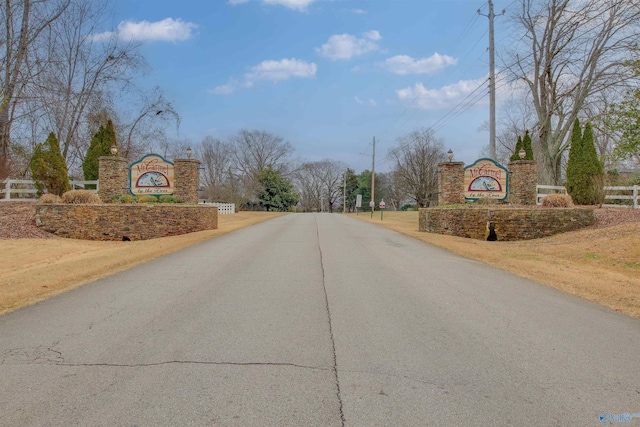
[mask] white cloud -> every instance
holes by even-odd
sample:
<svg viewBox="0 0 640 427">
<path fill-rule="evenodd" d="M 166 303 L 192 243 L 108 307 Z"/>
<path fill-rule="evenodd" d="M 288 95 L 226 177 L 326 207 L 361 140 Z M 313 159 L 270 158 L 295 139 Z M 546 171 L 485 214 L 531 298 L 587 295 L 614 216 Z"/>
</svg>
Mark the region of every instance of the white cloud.
<svg viewBox="0 0 640 427">
<path fill-rule="evenodd" d="M 441 55 L 435 52 L 432 56 L 425 58 L 415 59 L 405 55 L 399 55 L 386 59 L 380 66 L 389 71 L 400 75 L 415 74 L 434 74 L 442 70 L 447 66 L 457 64 L 457 59 L 454 58 L 447 55 Z"/>
<path fill-rule="evenodd" d="M 382 38 L 379 32 L 375 30 L 371 30 L 373 31 L 370 31 L 363 33 L 364 37 L 365 37 L 371 40 L 379 40 Z"/>
<path fill-rule="evenodd" d="M 368 104 L 369 105 L 373 106 L 377 106 L 377 102 L 373 99 L 370 98 L 367 102 L 366 102 L 362 100 L 357 96 L 355 96 L 354 99 L 357 104 L 364 105 Z"/>
<path fill-rule="evenodd" d="M 240 84 L 236 79 L 230 78 L 227 84 L 218 86 L 212 90 L 210 92 L 214 94 L 221 95 L 228 95 L 234 93 L 240 86 Z"/>
<path fill-rule="evenodd" d="M 349 11 L 351 12 L 358 15 L 363 15 L 367 13 L 365 10 L 357 8 L 354 8 Z"/>
<path fill-rule="evenodd" d="M 274 5 L 281 5 L 291 9 L 302 11 L 306 10 L 306 8 L 316 0 L 263 0 L 263 4 Z"/>
<path fill-rule="evenodd" d="M 283 59 L 279 61 L 271 60 L 266 60 L 251 68 L 249 72 L 244 75 L 244 80 L 241 82 L 234 78 L 230 78 L 226 85 L 219 85 L 208 92 L 219 95 L 228 95 L 243 87 L 250 88 L 256 83 L 263 80 L 275 82 L 295 78 L 314 78 L 317 71 L 317 65 L 314 63 L 309 63 L 298 59 L 293 58 L 289 59 Z"/>
<path fill-rule="evenodd" d="M 377 51 L 381 48 L 374 42 L 382 38 L 379 32 L 374 30 L 364 33 L 362 39 L 348 34 L 334 35 L 330 37 L 327 43 L 323 44 L 320 48 L 316 48 L 316 52 L 322 56 L 335 60 L 347 60 L 353 57 L 362 55 L 372 51 Z"/>
<path fill-rule="evenodd" d="M 477 88 L 486 82 L 487 78 L 483 78 L 475 80 L 463 80 L 451 85 L 444 86 L 438 89 L 428 89 L 421 83 L 417 83 L 412 87 L 401 89 L 396 91 L 399 100 L 413 107 L 425 110 L 434 110 L 450 108 L 456 105 Z M 479 96 L 482 92 L 486 93 L 486 89 L 480 89 L 473 94 Z"/>
<path fill-rule="evenodd" d="M 138 22 L 130 21 L 122 21 L 118 26 L 116 32 L 104 32 L 96 35 L 92 38 L 97 41 L 105 41 L 115 37 L 129 41 L 169 41 L 171 42 L 187 40 L 193 36 L 193 31 L 198 27 L 196 23 L 186 22 L 180 19 L 167 18 L 163 20 L 155 22 L 142 21 Z"/>
<path fill-rule="evenodd" d="M 297 10 L 302 12 L 306 10 L 309 5 L 317 0 L 262 0 L 262 3 L 268 5 L 280 5 L 288 8 L 293 10 Z M 228 4 L 235 5 L 246 3 L 250 0 L 228 0 Z"/>
<path fill-rule="evenodd" d="M 264 61 L 251 69 L 250 73 L 245 74 L 245 81 L 251 85 L 255 82 L 262 80 L 278 81 L 293 78 L 314 78 L 318 67 L 315 63 L 308 63 L 302 60 L 292 58 L 290 59 L 283 59 L 279 61 L 271 60 Z"/>
</svg>

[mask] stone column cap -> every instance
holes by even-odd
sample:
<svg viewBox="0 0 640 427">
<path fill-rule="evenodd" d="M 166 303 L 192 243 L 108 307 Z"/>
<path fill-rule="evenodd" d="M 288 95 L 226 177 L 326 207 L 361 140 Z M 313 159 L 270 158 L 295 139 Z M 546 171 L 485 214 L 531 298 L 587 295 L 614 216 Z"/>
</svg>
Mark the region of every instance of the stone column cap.
<svg viewBox="0 0 640 427">
<path fill-rule="evenodd" d="M 536 164 L 536 161 L 534 160 L 518 160 L 514 161 L 510 161 L 509 164 L 510 165 L 515 164 L 513 165 L 518 165 L 520 164 L 525 165 Z"/>
<path fill-rule="evenodd" d="M 447 162 L 442 162 L 437 165 L 440 166 L 448 166 L 446 165 L 455 166 L 464 165 L 464 162 L 453 162 L 445 161 Z"/>
<path fill-rule="evenodd" d="M 186 159 L 180 158 L 182 159 L 174 159 L 174 163 L 177 162 L 194 163 L 201 163 L 200 160 L 196 159 Z"/>
<path fill-rule="evenodd" d="M 126 158 L 114 156 L 101 156 L 99 157 L 99 161 L 102 160 L 113 161 L 128 162 L 128 160 Z"/>
</svg>

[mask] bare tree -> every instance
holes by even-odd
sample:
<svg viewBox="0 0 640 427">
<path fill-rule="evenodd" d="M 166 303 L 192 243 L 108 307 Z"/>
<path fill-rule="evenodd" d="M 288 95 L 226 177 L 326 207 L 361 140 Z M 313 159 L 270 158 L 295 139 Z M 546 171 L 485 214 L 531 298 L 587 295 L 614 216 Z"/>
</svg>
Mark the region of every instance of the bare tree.
<svg viewBox="0 0 640 427">
<path fill-rule="evenodd" d="M 305 162 L 293 172 L 293 180 L 297 191 L 300 196 L 300 203 L 304 211 L 312 211 L 312 210 L 333 212 L 334 207 L 340 204 L 342 200 L 342 189 L 344 174 L 346 167 L 344 163 L 326 158 L 325 160 L 313 162 Z"/>
<path fill-rule="evenodd" d="M 227 195 L 230 177 L 228 171 L 231 166 L 231 146 L 227 143 L 221 141 L 210 136 L 205 136 L 197 150 L 197 155 L 202 163 L 202 182 L 206 189 L 208 197 L 214 201 L 223 201 Z"/>
<path fill-rule="evenodd" d="M 0 105 L 0 178 L 6 174 L 11 136 L 11 129 L 15 116 L 16 110 L 20 103 L 25 89 L 32 79 L 31 72 L 27 66 L 27 61 L 43 31 L 59 18 L 69 6 L 71 0 L 33 0 L 11 1 L 7 0 L 0 4 L 0 17 L 4 25 L 0 25 L 0 90 L 2 99 Z"/>
<path fill-rule="evenodd" d="M 562 158 L 570 143 L 568 136 L 574 120 L 596 95 L 604 91 L 615 89 L 630 82 L 634 77 L 624 65 L 640 38 L 638 27 L 640 16 L 637 0 L 520 0 L 521 8 L 517 15 L 516 22 L 522 32 L 522 40 L 517 49 L 509 53 L 505 67 L 515 78 L 523 80 L 529 89 L 537 118 L 538 140 L 541 156 L 538 160 L 540 178 L 547 182 L 560 183 L 562 174 Z"/>
<path fill-rule="evenodd" d="M 406 193 L 403 189 L 401 177 L 397 172 L 390 172 L 376 173 L 376 194 L 387 203 L 387 209 L 397 211 L 402 207 L 402 203 L 407 197 Z"/>
<path fill-rule="evenodd" d="M 87 138 L 78 134 L 81 127 L 87 128 L 87 113 L 91 103 L 104 98 L 106 92 L 122 91 L 130 85 L 133 79 L 146 71 L 147 65 L 140 53 L 136 43 L 120 41 L 116 35 L 106 40 L 95 38 L 108 15 L 109 11 L 104 0 L 73 0 L 69 7 L 51 27 L 44 48 L 52 62 L 37 79 L 33 89 L 33 98 L 40 101 L 41 107 L 48 117 L 49 129 L 55 131 L 59 138 L 63 156 L 68 159 L 72 151 L 80 147 L 77 153 L 82 159 Z M 122 154 L 128 156 L 129 146 L 120 147 Z"/>
<path fill-rule="evenodd" d="M 282 137 L 277 136 L 265 131 L 257 130 L 247 130 L 243 129 L 229 140 L 233 145 L 232 156 L 236 170 L 254 180 L 256 176 L 270 165 L 276 171 L 286 175 L 287 169 L 287 161 L 294 149 L 289 142 L 285 142 Z"/>
<path fill-rule="evenodd" d="M 166 141 L 171 139 L 166 130 L 169 125 L 173 125 L 177 131 L 180 125 L 181 117 L 164 95 L 161 87 L 156 87 L 149 91 L 137 91 L 137 96 L 139 108 L 132 119 L 120 126 L 121 136 L 119 143 L 123 158 L 134 158 L 153 150 L 166 146 Z"/>
<path fill-rule="evenodd" d="M 498 128 L 496 135 L 496 160 L 501 164 L 506 165 L 515 150 L 518 136 L 523 136 L 528 129 L 532 135 L 537 138 L 537 118 L 532 103 L 528 98 L 528 94 L 518 91 L 509 98 L 500 109 Z M 480 157 L 489 157 L 489 147 L 487 144 L 480 153 Z M 480 126 L 479 131 L 489 131 L 488 124 L 488 120 Z"/>
<path fill-rule="evenodd" d="M 427 207 L 437 191 L 438 171 L 438 164 L 446 160 L 446 156 L 442 140 L 436 137 L 433 129 L 424 129 L 412 132 L 398 139 L 396 145 L 389 149 L 388 157 L 393 163 L 393 172 L 395 176 L 397 185 L 412 199 L 421 207 Z"/>
<path fill-rule="evenodd" d="M 346 165 L 341 162 L 329 159 L 326 159 L 315 163 L 319 172 L 319 176 L 322 186 L 322 195 L 326 206 L 330 213 L 333 213 L 333 207 L 341 202 L 342 194 L 341 186 L 343 183 L 344 173 L 346 169 Z"/>
<path fill-rule="evenodd" d="M 297 192 L 300 196 L 299 204 L 301 204 L 302 210 L 307 212 L 312 211 L 322 211 L 323 187 L 322 177 L 315 162 L 306 162 L 296 169 L 293 174 L 293 182 Z"/>
</svg>

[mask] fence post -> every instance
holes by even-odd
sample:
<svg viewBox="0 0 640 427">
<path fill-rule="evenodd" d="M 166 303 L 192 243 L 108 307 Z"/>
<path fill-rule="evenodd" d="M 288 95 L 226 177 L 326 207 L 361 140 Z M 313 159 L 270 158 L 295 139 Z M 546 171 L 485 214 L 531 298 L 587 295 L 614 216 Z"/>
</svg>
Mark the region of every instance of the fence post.
<svg viewBox="0 0 640 427">
<path fill-rule="evenodd" d="M 634 209 L 638 209 L 640 207 L 638 201 L 638 190 L 640 187 L 640 186 L 636 185 L 634 185 L 633 190 L 633 196 L 634 200 L 633 201 L 633 205 Z"/>
<path fill-rule="evenodd" d="M 5 186 L 5 195 L 4 199 L 7 201 L 11 200 L 10 199 L 10 196 L 11 180 L 7 179 L 4 180 Z"/>
</svg>

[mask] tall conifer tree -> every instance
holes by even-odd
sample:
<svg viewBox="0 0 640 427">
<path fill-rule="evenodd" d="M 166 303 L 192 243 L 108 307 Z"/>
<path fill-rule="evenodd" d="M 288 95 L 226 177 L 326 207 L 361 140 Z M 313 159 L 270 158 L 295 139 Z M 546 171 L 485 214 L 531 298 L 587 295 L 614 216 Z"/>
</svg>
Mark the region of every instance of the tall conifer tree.
<svg viewBox="0 0 640 427">
<path fill-rule="evenodd" d="M 510 161 L 516 161 L 521 160 L 519 156 L 519 152 L 523 147 L 523 141 L 521 137 L 522 136 L 518 136 L 517 142 L 514 153 L 512 155 L 510 158 Z"/>
<path fill-rule="evenodd" d="M 526 155 L 524 160 L 534 160 L 534 156 L 532 146 L 532 141 L 529 132 L 528 128 L 525 132 L 525 135 L 523 139 L 522 145 L 526 152 Z"/>
<path fill-rule="evenodd" d="M 113 144 L 117 146 L 116 137 L 114 126 L 111 120 L 108 120 L 106 126 L 101 126 L 94 136 L 92 137 L 91 142 L 82 165 L 85 180 L 95 180 L 99 179 L 99 156 L 110 156 L 110 148 Z"/>
<path fill-rule="evenodd" d="M 30 162 L 30 168 L 38 193 L 41 194 L 46 191 L 52 194 L 61 195 L 65 192 L 71 190 L 66 162 L 61 153 L 59 142 L 55 134 L 52 131 L 49 135 L 45 143 L 37 144 Z"/>
<path fill-rule="evenodd" d="M 580 177 L 579 176 L 580 164 L 582 157 L 582 132 L 579 120 L 580 119 L 576 118 L 573 127 L 571 137 L 571 141 L 569 153 L 569 157 L 566 169 L 566 185 L 567 191 L 572 197 L 577 204 L 579 202 L 575 199 L 575 195 L 578 191 Z"/>
</svg>

